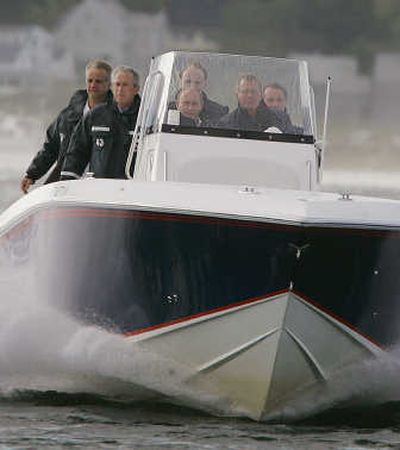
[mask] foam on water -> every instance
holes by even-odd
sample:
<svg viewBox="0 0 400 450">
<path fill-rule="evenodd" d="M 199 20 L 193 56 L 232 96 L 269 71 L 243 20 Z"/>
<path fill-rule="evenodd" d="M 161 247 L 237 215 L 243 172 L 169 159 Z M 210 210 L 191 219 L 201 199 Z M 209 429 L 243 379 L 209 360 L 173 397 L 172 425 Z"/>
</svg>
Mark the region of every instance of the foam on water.
<svg viewBox="0 0 400 450">
<path fill-rule="evenodd" d="M 34 271 L 20 268 L 8 269 L 0 266 L 0 395 L 12 395 L 17 391 L 29 390 L 95 394 L 119 401 L 133 401 L 158 397 L 179 399 L 182 404 L 229 415 L 242 415 L 227 404 L 193 389 L 187 382 L 194 374 L 190 367 L 179 366 L 159 355 L 149 353 L 128 339 L 99 328 L 82 324 L 66 314 L 51 307 L 34 294 L 34 281 L 30 275 Z M 400 367 L 400 347 L 379 359 L 369 360 L 356 367 L 349 368 L 341 372 L 326 386 L 309 394 L 305 394 L 294 403 L 267 419 L 283 421 L 298 420 L 343 403 L 363 404 L 376 404 L 400 399 L 400 384 L 398 375 Z"/>
<path fill-rule="evenodd" d="M 350 408 L 355 409 L 362 407 L 369 408 L 387 403 L 400 401 L 400 348 L 395 348 L 391 352 L 385 353 L 380 357 L 366 360 L 361 363 L 341 369 L 326 384 L 322 384 L 309 392 L 305 391 L 297 400 L 270 415 L 267 420 L 281 422 L 300 421 L 327 411 L 333 408 L 341 410 Z"/>
<path fill-rule="evenodd" d="M 157 398 L 175 398 L 183 405 L 201 407 L 208 410 L 223 412 L 226 408 L 221 401 L 191 387 L 187 382 L 194 374 L 192 369 L 172 362 L 161 355 L 152 354 L 126 338 L 99 328 L 82 324 L 66 313 L 56 310 L 35 295 L 34 280 L 29 278 L 33 270 L 15 268 L 11 270 L 0 267 L 0 395 L 9 395 L 22 390 L 54 391 L 74 393 L 92 393 L 123 401 L 132 401 Z"/>
</svg>

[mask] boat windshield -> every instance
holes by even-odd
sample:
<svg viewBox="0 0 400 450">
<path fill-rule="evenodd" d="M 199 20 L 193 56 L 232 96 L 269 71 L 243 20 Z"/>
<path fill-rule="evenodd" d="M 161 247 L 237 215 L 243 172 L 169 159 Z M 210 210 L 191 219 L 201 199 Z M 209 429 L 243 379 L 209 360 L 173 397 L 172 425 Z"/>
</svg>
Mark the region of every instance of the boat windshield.
<svg viewBox="0 0 400 450">
<path fill-rule="evenodd" d="M 314 135 L 313 106 L 306 63 L 298 60 L 238 55 L 179 52 L 171 52 L 155 59 L 151 69 L 164 74 L 163 94 L 158 97 L 163 104 L 161 108 L 157 108 L 159 117 L 158 123 L 162 122 L 163 129 L 167 131 L 169 127 L 182 127 L 181 132 L 185 132 L 184 128 L 190 128 L 192 133 L 197 129 L 202 130 L 218 131 L 220 135 L 233 130 L 263 133 L 280 133 L 288 135 Z"/>
</svg>

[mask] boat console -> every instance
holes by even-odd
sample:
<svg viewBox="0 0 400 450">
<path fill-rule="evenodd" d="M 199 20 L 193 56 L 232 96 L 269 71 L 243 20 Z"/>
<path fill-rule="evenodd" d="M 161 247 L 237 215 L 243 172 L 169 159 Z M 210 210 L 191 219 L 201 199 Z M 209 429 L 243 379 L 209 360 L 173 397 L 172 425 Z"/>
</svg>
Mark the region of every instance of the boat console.
<svg viewBox="0 0 400 450">
<path fill-rule="evenodd" d="M 180 52 L 169 52 L 153 59 L 143 92 L 143 100 L 127 165 L 127 176 L 138 181 L 163 181 L 261 186 L 289 189 L 314 190 L 318 185 L 320 160 L 319 151 L 315 145 L 316 129 L 313 96 L 308 79 L 307 63 L 303 61 L 265 57 L 219 54 Z M 279 109 L 265 105 L 263 94 L 268 85 L 279 91 L 285 103 Z"/>
</svg>

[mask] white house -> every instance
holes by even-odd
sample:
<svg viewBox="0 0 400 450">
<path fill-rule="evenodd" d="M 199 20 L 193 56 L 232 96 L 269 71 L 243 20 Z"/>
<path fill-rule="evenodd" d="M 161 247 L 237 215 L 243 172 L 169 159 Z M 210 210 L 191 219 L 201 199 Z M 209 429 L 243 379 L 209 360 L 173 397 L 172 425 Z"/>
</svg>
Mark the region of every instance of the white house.
<svg viewBox="0 0 400 450">
<path fill-rule="evenodd" d="M 143 78 L 147 73 L 151 57 L 170 49 L 181 48 L 196 50 L 202 49 L 216 49 L 216 44 L 198 35 L 189 38 L 176 35 L 169 25 L 165 11 L 161 11 L 155 14 L 142 13 L 128 10 L 117 0 L 84 0 L 68 12 L 62 19 L 55 31 L 55 38 L 58 46 L 70 52 L 74 58 L 78 69 L 82 70 L 88 60 L 94 58 L 103 58 L 114 64 L 128 64 L 137 69 Z"/>
<path fill-rule="evenodd" d="M 23 86 L 27 84 L 32 85 L 45 83 L 51 78 L 57 77 L 62 78 L 70 78 L 73 72 L 72 59 L 62 51 L 57 51 L 54 45 L 54 40 L 51 34 L 39 26 L 34 25 L 30 26 L 4 26 L 0 27 L 0 86 Z"/>
</svg>

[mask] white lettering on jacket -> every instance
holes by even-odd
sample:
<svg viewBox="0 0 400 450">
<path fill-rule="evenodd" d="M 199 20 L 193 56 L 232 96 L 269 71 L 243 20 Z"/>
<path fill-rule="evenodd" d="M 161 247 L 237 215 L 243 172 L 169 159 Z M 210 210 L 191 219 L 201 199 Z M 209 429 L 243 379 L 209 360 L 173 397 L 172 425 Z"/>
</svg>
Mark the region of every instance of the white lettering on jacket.
<svg viewBox="0 0 400 450">
<path fill-rule="evenodd" d="M 102 126 L 92 126 L 91 131 L 99 131 L 108 132 L 110 131 L 110 127 Z"/>
</svg>

